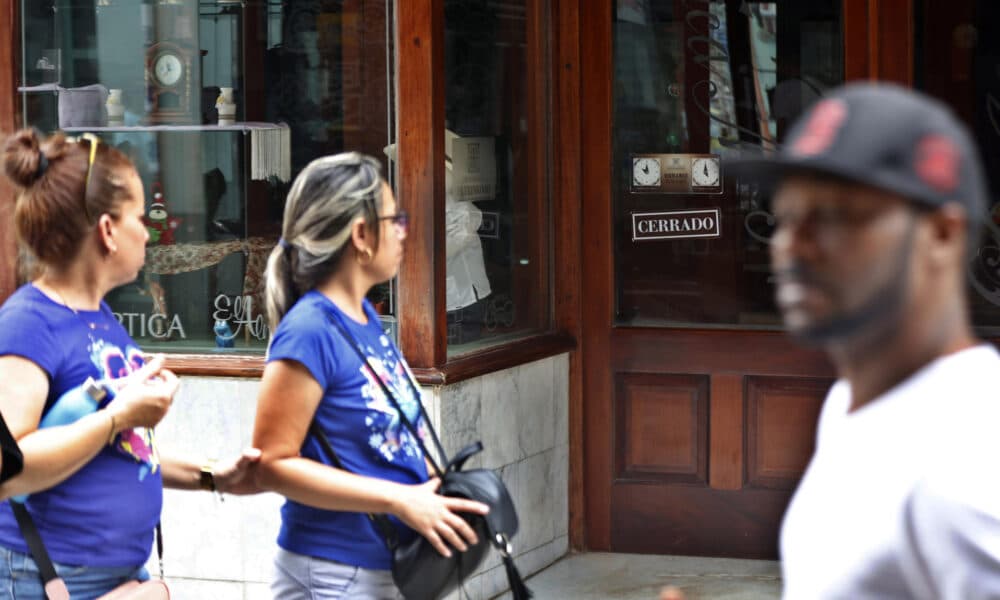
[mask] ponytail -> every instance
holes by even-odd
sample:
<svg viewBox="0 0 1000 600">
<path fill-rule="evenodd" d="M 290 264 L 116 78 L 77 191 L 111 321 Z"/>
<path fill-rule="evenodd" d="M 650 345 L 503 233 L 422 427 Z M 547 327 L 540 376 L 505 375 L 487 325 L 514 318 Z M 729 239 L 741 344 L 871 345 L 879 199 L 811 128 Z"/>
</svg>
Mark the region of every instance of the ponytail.
<svg viewBox="0 0 1000 600">
<path fill-rule="evenodd" d="M 379 234 L 377 208 L 383 185 L 379 163 L 369 156 L 353 152 L 319 158 L 313 161 L 297 176 L 288 195 L 283 217 L 282 237 L 269 256 L 266 271 L 265 303 L 271 332 L 275 331 L 281 319 L 301 296 L 327 279 L 334 270 L 350 240 L 352 223 L 361 216 L 375 233 L 375 247 L 377 251 Z"/>
</svg>

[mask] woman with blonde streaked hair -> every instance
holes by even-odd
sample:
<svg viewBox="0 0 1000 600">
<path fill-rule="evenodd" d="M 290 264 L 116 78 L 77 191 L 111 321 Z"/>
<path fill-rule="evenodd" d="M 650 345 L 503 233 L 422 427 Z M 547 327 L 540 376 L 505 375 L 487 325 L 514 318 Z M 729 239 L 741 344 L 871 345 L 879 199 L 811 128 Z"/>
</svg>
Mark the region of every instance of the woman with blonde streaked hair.
<svg viewBox="0 0 1000 600">
<path fill-rule="evenodd" d="M 281 239 L 270 257 L 267 270 L 267 307 L 273 333 L 258 401 L 253 444 L 263 452 L 257 473 L 260 486 L 282 493 L 288 499 L 282 510 L 272 594 L 279 599 L 350 598 L 400 598 L 390 573 L 392 557 L 381 532 L 366 513 L 388 514 L 400 544 L 422 534 L 445 556 L 476 542 L 476 534 L 459 513 L 485 514 L 487 507 L 478 502 L 435 494 L 440 481 L 430 478 L 418 439 L 403 424 L 405 418 L 421 433 L 426 431 L 419 407 L 421 392 L 395 343 L 385 334 L 366 295 L 373 286 L 393 278 L 400 267 L 408 222 L 373 158 L 356 153 L 345 153 L 313 160 L 297 177 L 287 198 Z M 404 414 L 400 414 L 375 377 L 382 381 Z M 329 441 L 337 462 L 326 452 L 318 435 Z"/>
</svg>

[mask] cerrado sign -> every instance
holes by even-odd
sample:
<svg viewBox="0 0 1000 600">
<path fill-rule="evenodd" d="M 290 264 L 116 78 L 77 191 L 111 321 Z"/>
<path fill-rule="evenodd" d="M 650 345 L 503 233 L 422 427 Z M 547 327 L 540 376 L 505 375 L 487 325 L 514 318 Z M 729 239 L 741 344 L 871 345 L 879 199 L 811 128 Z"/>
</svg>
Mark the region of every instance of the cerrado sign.
<svg viewBox="0 0 1000 600">
<path fill-rule="evenodd" d="M 721 233 L 720 224 L 720 212 L 718 208 L 711 209 L 632 213 L 632 241 L 692 238 L 707 238 L 720 237 Z"/>
</svg>

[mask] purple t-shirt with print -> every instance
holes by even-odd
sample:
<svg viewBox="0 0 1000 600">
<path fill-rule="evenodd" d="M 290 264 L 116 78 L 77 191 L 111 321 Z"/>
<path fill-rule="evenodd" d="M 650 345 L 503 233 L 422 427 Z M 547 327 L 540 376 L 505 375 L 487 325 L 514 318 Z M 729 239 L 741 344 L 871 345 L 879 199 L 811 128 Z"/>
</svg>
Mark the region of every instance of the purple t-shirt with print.
<svg viewBox="0 0 1000 600">
<path fill-rule="evenodd" d="M 159 519 L 162 502 L 162 479 L 152 430 L 139 428 L 123 432 L 78 471 L 51 489 L 31 494 L 26 503 L 53 562 L 79 566 L 106 567 L 138 566 L 145 563 L 150 554 L 154 529 Z M 98 311 L 73 311 L 47 297 L 30 283 L 18 289 L 0 308 L 0 356 L 17 355 L 33 362 L 49 376 L 49 391 L 45 407 L 46 412 L 64 392 L 83 383 L 87 377 L 114 379 L 130 374 L 144 364 L 140 350 L 104 302 Z M 0 546 L 21 552 L 29 552 L 7 501 L 0 504 Z"/>
<path fill-rule="evenodd" d="M 276 329 L 268 353 L 268 361 L 291 360 L 303 364 L 324 391 L 315 416 L 345 469 L 352 472 L 407 484 L 423 483 L 428 478 L 425 461 L 418 442 L 405 426 L 398 413 L 356 353 L 329 319 L 337 319 L 354 337 L 380 378 L 393 393 L 411 422 L 416 425 L 421 437 L 427 439 L 419 408 L 420 392 L 407 381 L 414 381 L 398 349 L 383 331 L 376 313 L 368 302 L 363 301 L 368 323 L 358 324 L 319 292 L 309 291 L 289 310 Z M 289 551 L 371 569 L 390 569 L 391 555 L 382 537 L 366 514 L 323 510 L 288 500 L 281 510 L 282 523 L 278 539 L 278 545 Z M 301 450 L 302 456 L 327 464 L 332 463 L 313 436 L 307 435 Z M 414 532 L 393 518 L 401 543 L 413 538 Z"/>
</svg>

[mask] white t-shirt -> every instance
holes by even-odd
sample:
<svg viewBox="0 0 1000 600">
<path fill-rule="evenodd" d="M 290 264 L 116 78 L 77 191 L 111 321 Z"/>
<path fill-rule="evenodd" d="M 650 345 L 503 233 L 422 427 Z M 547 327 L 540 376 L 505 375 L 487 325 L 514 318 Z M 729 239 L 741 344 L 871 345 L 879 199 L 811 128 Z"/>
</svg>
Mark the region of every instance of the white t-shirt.
<svg viewBox="0 0 1000 600">
<path fill-rule="evenodd" d="M 928 598 L 961 600 L 1000 597 L 1000 355 L 990 346 L 982 345 L 937 359 L 872 402 L 849 414 L 851 391 L 846 381 L 838 381 L 828 393 L 819 421 L 815 453 L 785 515 L 780 536 L 785 598 L 791 600 Z"/>
</svg>

